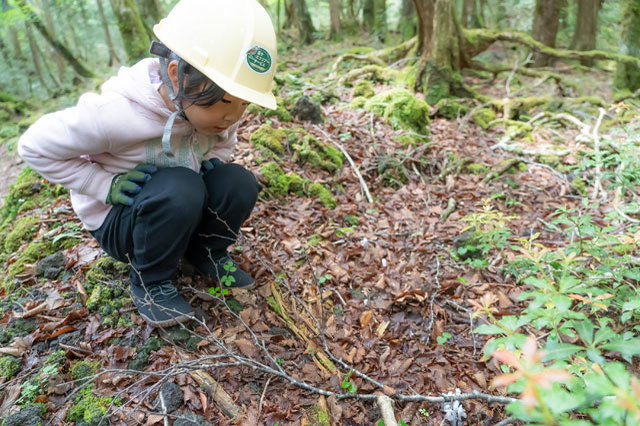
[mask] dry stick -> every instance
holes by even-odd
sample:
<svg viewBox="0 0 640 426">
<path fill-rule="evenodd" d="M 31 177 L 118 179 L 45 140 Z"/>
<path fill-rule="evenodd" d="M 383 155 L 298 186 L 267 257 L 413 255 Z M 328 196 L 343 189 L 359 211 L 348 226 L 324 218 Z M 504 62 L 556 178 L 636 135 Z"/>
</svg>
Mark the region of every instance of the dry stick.
<svg viewBox="0 0 640 426">
<path fill-rule="evenodd" d="M 393 400 L 386 395 L 381 394 L 377 396 L 376 401 L 379 407 L 383 417 L 384 425 L 387 426 L 398 426 L 395 416 L 392 404 Z"/>
<path fill-rule="evenodd" d="M 592 197 L 595 200 L 598 196 L 600 190 L 604 201 L 607 197 L 605 190 L 603 189 L 601 181 L 602 177 L 601 165 L 600 144 L 600 139 L 598 131 L 601 124 L 604 116 L 606 112 L 603 108 L 599 108 L 599 116 L 596 124 L 593 129 L 592 138 L 594 143 L 594 147 L 596 162 L 595 179 Z"/>
<path fill-rule="evenodd" d="M 266 393 L 267 390 L 271 380 L 271 378 L 270 376 L 267 380 L 260 399 L 259 403 L 258 416 L 257 416 L 259 421 L 261 414 L 263 406 L 263 404 Z"/>
<path fill-rule="evenodd" d="M 353 169 L 360 182 L 362 188 L 365 193 L 368 202 L 373 204 L 373 200 L 367 185 L 352 158 L 345 149 L 344 147 L 335 141 L 333 139 L 330 135 L 317 125 L 313 126 L 327 139 L 343 153 L 349 162 Z"/>
<path fill-rule="evenodd" d="M 441 289 L 441 285 L 439 279 L 440 267 L 440 263 L 438 258 L 436 255 L 436 268 L 435 281 L 437 286 L 435 292 L 434 290 L 430 299 L 430 318 L 429 322 L 425 331 L 426 333 L 426 341 L 425 345 L 429 344 L 431 332 L 434 324 L 434 311 L 433 309 L 435 302 L 436 297 L 438 296 Z"/>
<path fill-rule="evenodd" d="M 160 404 L 161 402 L 162 413 L 164 417 L 164 426 L 169 426 L 169 421 L 167 416 L 167 412 L 166 405 L 164 399 L 163 393 L 161 390 L 159 393 Z"/>
</svg>

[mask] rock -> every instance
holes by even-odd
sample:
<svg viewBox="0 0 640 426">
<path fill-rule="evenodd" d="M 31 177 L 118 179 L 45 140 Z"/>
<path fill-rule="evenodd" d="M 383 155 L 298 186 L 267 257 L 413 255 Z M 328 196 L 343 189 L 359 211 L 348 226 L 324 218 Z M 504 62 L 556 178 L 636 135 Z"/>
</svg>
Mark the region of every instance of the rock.
<svg viewBox="0 0 640 426">
<path fill-rule="evenodd" d="M 160 393 L 162 395 L 167 413 L 171 413 L 177 409 L 183 404 L 184 400 L 184 396 L 183 392 L 179 386 L 174 383 L 166 382 L 160 387 Z M 163 411 L 161 402 L 159 394 L 155 402 L 155 406 L 157 411 L 161 412 Z"/>
<path fill-rule="evenodd" d="M 9 416 L 4 423 L 3 426 L 40 426 L 42 423 L 43 406 L 39 405 L 28 405 L 20 411 Z"/>
<path fill-rule="evenodd" d="M 177 419 L 172 426 L 212 426 L 204 417 L 196 415 L 187 411 L 186 413 L 177 413 Z"/>
<path fill-rule="evenodd" d="M 310 121 L 315 124 L 322 123 L 324 120 L 323 116 L 322 111 L 319 105 L 314 102 L 307 96 L 303 94 L 298 100 L 295 106 L 292 114 L 302 121 Z"/>
<path fill-rule="evenodd" d="M 60 251 L 54 254 L 46 257 L 40 261 L 37 265 L 37 273 L 39 276 L 43 276 L 48 279 L 56 279 L 60 273 L 65 270 L 66 264 L 66 260 L 64 256 Z"/>
</svg>

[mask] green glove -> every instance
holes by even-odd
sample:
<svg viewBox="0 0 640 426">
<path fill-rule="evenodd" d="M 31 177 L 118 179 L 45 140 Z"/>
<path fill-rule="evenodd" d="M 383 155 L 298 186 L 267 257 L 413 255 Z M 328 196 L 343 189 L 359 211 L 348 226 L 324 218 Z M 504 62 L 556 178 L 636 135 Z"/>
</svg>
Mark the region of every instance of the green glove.
<svg viewBox="0 0 640 426">
<path fill-rule="evenodd" d="M 106 201 L 106 203 L 111 205 L 122 204 L 129 206 L 133 206 L 133 198 L 142 190 L 142 185 L 151 179 L 151 175 L 157 171 L 157 167 L 151 164 L 141 163 L 132 170 L 128 172 L 116 175 L 113 179 L 111 185 Z"/>
</svg>

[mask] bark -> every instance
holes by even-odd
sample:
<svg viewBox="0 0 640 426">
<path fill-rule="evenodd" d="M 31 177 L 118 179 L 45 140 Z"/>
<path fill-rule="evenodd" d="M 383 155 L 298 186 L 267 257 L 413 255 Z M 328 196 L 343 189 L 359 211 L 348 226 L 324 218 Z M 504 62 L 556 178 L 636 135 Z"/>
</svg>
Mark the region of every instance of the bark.
<svg viewBox="0 0 640 426">
<path fill-rule="evenodd" d="M 342 4 L 342 0 L 329 0 L 330 12 L 330 18 L 331 24 L 330 39 L 335 40 L 340 39 L 341 27 L 341 18 Z"/>
<path fill-rule="evenodd" d="M 132 0 L 110 0 L 111 5 L 115 15 L 124 45 L 126 54 L 129 62 L 136 62 L 147 56 L 150 43 L 150 39 L 144 25 L 141 17 L 137 8 Z"/>
<path fill-rule="evenodd" d="M 40 0 L 40 7 L 44 13 L 45 21 L 47 29 L 53 37 L 56 37 L 56 33 L 53 19 L 50 7 L 49 6 L 48 0 Z M 49 47 L 50 51 L 49 54 L 52 55 L 58 71 L 59 75 L 64 75 L 65 69 L 65 62 L 63 57 L 50 46 Z M 63 44 L 68 46 L 67 40 L 60 40 Z"/>
<path fill-rule="evenodd" d="M 106 42 L 108 47 L 109 55 L 109 66 L 114 66 L 120 63 L 120 62 L 115 51 L 114 45 L 111 37 L 107 20 L 104 11 L 102 0 L 96 0 L 100 17 L 101 22 L 105 33 Z"/>
<path fill-rule="evenodd" d="M 556 45 L 556 39 L 558 31 L 560 11 L 564 2 L 559 0 L 537 0 L 535 9 L 533 25 L 533 38 L 547 46 L 554 48 Z M 548 66 L 549 62 L 549 57 L 536 53 L 533 60 L 533 66 L 538 67 Z"/>
<path fill-rule="evenodd" d="M 311 44 L 313 41 L 313 34 L 315 31 L 311 17 L 307 7 L 306 0 L 293 0 L 293 4 L 295 12 L 295 15 L 299 32 L 300 44 Z"/>
<path fill-rule="evenodd" d="M 375 16 L 374 27 L 375 33 L 377 37 L 381 42 L 385 41 L 387 33 L 387 21 L 386 0 L 374 0 L 374 10 Z"/>
<path fill-rule="evenodd" d="M 364 0 L 363 9 L 363 27 L 365 31 L 370 32 L 374 30 L 375 24 L 375 0 Z"/>
<path fill-rule="evenodd" d="M 94 74 L 72 54 L 68 48 L 66 47 L 49 32 L 38 16 L 29 5 L 25 4 L 25 0 L 14 0 L 16 5 L 18 5 L 23 11 L 27 18 L 40 33 L 55 50 L 61 54 L 78 75 L 89 78 L 94 77 Z"/>
<path fill-rule="evenodd" d="M 636 58 L 640 58 L 640 0 L 627 0 L 627 3 L 624 16 L 624 29 L 621 39 L 623 46 L 623 53 Z M 640 64 L 618 63 L 613 85 L 616 89 L 634 92 L 640 89 Z"/>
<path fill-rule="evenodd" d="M 18 32 L 16 28 L 14 27 L 10 27 L 9 31 L 11 42 L 14 52 L 15 57 L 18 58 L 23 58 L 23 54 L 19 39 Z"/>
<path fill-rule="evenodd" d="M 29 22 L 25 22 L 25 29 L 27 36 L 28 42 L 35 71 L 38 78 L 44 88 L 48 91 L 50 90 L 44 78 L 36 44 L 31 27 Z"/>
<path fill-rule="evenodd" d="M 156 0 L 136 0 L 135 4 L 139 11 L 144 26 L 150 39 L 154 38 L 152 27 L 163 18 L 163 12 L 162 5 Z"/>
<path fill-rule="evenodd" d="M 285 29 L 290 28 L 292 28 L 295 24 L 296 20 L 295 15 L 295 11 L 293 3 L 293 0 L 283 0 L 285 3 L 285 20 L 283 28 Z"/>
<path fill-rule="evenodd" d="M 433 18 L 435 10 L 435 4 L 436 0 L 413 0 L 417 12 L 418 20 L 418 52 L 424 57 L 429 57 L 433 46 L 433 28 L 434 22 Z"/>
<path fill-rule="evenodd" d="M 402 36 L 404 41 L 416 35 L 417 30 L 416 23 L 416 11 L 415 6 L 412 0 L 402 0 L 402 3 L 400 13 L 400 17 L 398 27 L 398 31 Z"/>
<path fill-rule="evenodd" d="M 596 49 L 597 33 L 597 27 L 598 15 L 601 4 L 601 0 L 577 0 L 578 5 L 575 28 L 572 42 L 570 46 L 572 50 L 587 51 Z M 582 65 L 593 66 L 593 62 L 585 61 Z"/>
<path fill-rule="evenodd" d="M 461 23 L 464 28 L 477 28 L 481 27 L 479 20 L 479 16 L 477 6 L 477 0 L 463 0 L 462 7 L 461 19 Z"/>
</svg>

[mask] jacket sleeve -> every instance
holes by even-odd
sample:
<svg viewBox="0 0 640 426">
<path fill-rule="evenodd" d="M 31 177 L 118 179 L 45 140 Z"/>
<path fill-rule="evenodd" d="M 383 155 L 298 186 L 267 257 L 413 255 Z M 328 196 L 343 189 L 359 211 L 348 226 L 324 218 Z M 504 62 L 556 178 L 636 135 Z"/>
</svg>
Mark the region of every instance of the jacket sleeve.
<svg viewBox="0 0 640 426">
<path fill-rule="evenodd" d="M 227 163 L 231 158 L 234 150 L 237 143 L 237 129 L 240 123 L 234 123 L 229 129 L 227 138 L 215 144 L 203 155 L 203 159 L 206 160 L 213 158 L 218 158 Z"/>
<path fill-rule="evenodd" d="M 23 134 L 18 143 L 18 155 L 30 166 L 51 182 L 60 184 L 73 191 L 102 201 L 106 199 L 114 174 L 104 170 L 100 164 L 94 163 L 82 156 L 110 152 L 110 142 L 108 137 L 102 130 L 100 124 L 100 106 L 104 101 L 99 94 L 84 94 L 80 99 L 77 106 L 43 116 L 38 120 Z"/>
</svg>

